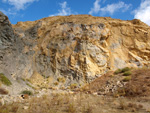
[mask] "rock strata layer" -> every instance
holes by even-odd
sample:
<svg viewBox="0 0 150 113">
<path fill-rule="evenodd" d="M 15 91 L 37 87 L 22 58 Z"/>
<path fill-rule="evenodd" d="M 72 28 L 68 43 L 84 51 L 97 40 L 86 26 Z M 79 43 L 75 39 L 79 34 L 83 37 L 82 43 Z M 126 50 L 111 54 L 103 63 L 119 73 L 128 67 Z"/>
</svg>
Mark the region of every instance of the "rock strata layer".
<svg viewBox="0 0 150 113">
<path fill-rule="evenodd" d="M 139 20 L 135 19 L 130 21 L 125 21 L 117 19 L 113 19 L 108 17 L 95 17 L 88 15 L 82 15 L 60 16 L 44 18 L 40 20 L 34 21 L 23 22 L 19 22 L 15 25 L 11 25 L 6 16 L 0 13 L 0 52 L 9 51 L 9 53 L 11 49 L 11 53 L 7 55 L 0 54 L 0 71 L 14 78 L 26 78 L 28 79 L 33 78 L 37 78 L 34 76 L 39 75 L 36 77 L 42 76 L 46 78 L 52 78 L 57 81 L 59 77 L 60 78 L 64 77 L 65 79 L 64 85 L 66 86 L 75 83 L 82 85 L 83 84 L 89 82 L 95 78 L 100 76 L 110 70 L 114 70 L 118 68 L 129 67 L 135 67 L 150 66 L 150 27 L 144 23 Z"/>
</svg>

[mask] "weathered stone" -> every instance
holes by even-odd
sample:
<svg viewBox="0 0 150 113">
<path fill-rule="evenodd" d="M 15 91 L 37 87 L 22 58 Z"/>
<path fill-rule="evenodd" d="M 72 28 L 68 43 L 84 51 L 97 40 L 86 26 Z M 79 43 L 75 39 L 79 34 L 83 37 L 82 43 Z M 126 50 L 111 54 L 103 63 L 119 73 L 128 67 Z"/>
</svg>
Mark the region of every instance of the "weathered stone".
<svg viewBox="0 0 150 113">
<path fill-rule="evenodd" d="M 0 49 L 4 49 L 8 48 L 8 46 L 12 45 L 12 41 L 14 41 L 14 35 L 12 27 L 8 19 L 8 17 L 1 12 L 0 13 Z"/>
<path fill-rule="evenodd" d="M 42 84 L 47 78 L 51 78 L 55 82 L 60 75 L 66 78 L 66 82 L 63 85 L 66 87 L 72 83 L 83 84 L 92 80 L 96 77 L 105 73 L 110 70 L 114 70 L 118 68 L 122 68 L 128 66 L 138 67 L 146 65 L 146 66 L 150 65 L 150 27 L 139 20 L 123 21 L 115 19 L 99 17 L 94 17 L 87 15 L 75 15 L 63 17 L 59 16 L 46 18 L 32 22 L 19 22 L 15 25 L 13 25 L 13 30 L 6 16 L 0 13 L 0 52 L 1 50 L 0 58 L 0 71 L 2 71 L 8 75 L 13 76 L 13 78 L 34 78 L 34 80 L 38 79 L 37 81 Z M 39 76 L 32 77 L 34 72 L 37 72 Z M 8 52 L 3 51 L 4 47 Z M 40 76 L 44 75 L 45 79 Z M 53 81 L 49 83 L 53 85 Z M 6 49 L 8 48 L 13 48 L 11 49 Z M 5 55 L 6 53 L 10 54 Z"/>
</svg>

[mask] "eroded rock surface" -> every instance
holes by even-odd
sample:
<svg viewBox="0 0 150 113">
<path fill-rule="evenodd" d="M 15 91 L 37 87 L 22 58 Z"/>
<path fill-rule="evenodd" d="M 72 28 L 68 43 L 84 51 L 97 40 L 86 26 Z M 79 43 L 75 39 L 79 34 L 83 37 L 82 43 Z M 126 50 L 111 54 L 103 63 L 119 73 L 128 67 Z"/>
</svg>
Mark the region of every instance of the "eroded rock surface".
<svg viewBox="0 0 150 113">
<path fill-rule="evenodd" d="M 65 81 L 64 85 L 66 86 L 72 84 L 72 83 L 83 84 L 92 80 L 96 77 L 100 76 L 110 70 L 114 70 L 118 68 L 122 68 L 127 66 L 132 67 L 136 67 L 149 66 L 150 62 L 150 27 L 139 20 L 125 21 L 114 19 L 107 17 L 95 17 L 88 15 L 73 15 L 64 17 L 61 16 L 44 18 L 33 22 L 30 21 L 26 22 L 19 22 L 15 25 L 13 25 L 13 31 L 15 35 L 15 39 L 12 41 L 11 42 L 17 50 L 12 50 L 15 54 L 10 56 L 11 60 L 7 61 L 7 65 L 8 66 L 0 65 L 4 74 L 7 69 L 7 74 L 16 78 L 33 78 L 32 75 L 35 77 L 35 72 L 46 78 L 50 77 L 56 80 L 60 77 L 64 77 Z M 0 26 L 5 23 L 1 18 L 0 20 Z M 6 38 L 2 38 L 1 34 L 0 39 L 6 39 L 9 40 L 9 36 L 6 36 Z M 6 28 L 1 26 L 0 29 L 4 29 Z M 6 61 L 0 60 L 4 64 Z M 0 44 L 3 47 L 1 43 L 5 43 L 1 41 Z M 3 33 L 2 30 L 0 30 L 0 33 Z M 13 37 L 13 35 L 7 34 L 9 35 Z"/>
</svg>

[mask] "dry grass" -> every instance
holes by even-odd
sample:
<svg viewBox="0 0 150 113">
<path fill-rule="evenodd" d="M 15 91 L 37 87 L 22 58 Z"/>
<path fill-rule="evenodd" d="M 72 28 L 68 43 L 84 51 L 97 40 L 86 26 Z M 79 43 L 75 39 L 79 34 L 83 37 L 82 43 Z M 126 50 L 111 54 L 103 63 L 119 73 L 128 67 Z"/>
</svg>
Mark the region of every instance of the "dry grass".
<svg viewBox="0 0 150 113">
<path fill-rule="evenodd" d="M 55 87 L 56 86 L 60 84 L 58 82 L 54 82 Z"/>
<path fill-rule="evenodd" d="M 65 83 L 65 81 L 66 81 L 64 77 L 58 77 L 57 80 L 58 82 Z"/>
<path fill-rule="evenodd" d="M 62 94 L 57 93 L 53 93 L 50 95 L 43 95 L 41 98 L 33 97 L 30 99 L 20 103 L 16 103 L 8 105 L 0 106 L 0 113 L 104 113 L 102 112 L 111 113 L 130 113 L 134 112 L 141 113 L 145 113 L 149 112 L 148 108 L 145 107 L 150 104 L 150 98 L 148 97 L 150 94 L 150 69 L 140 69 L 136 70 L 134 69 L 130 72 L 132 72 L 131 77 L 128 81 L 127 79 L 125 86 L 117 90 L 116 95 L 120 95 L 118 96 L 107 96 L 109 95 L 102 96 L 94 95 L 93 96 L 93 92 L 97 91 L 101 91 L 100 90 L 103 85 L 108 83 L 108 80 L 114 80 L 115 77 L 119 77 L 124 78 L 129 76 L 123 76 L 123 73 L 119 74 L 120 75 L 110 76 L 114 72 L 110 72 L 99 78 L 95 80 L 91 83 L 82 88 L 87 92 L 92 92 L 92 93 L 88 93 L 80 92 L 80 90 L 79 90 L 73 94 L 67 93 L 60 93 Z"/>
<path fill-rule="evenodd" d="M 117 80 L 122 79 L 120 80 L 127 83 L 121 88 L 121 91 L 119 87 L 118 90 L 114 93 L 116 94 L 118 92 L 120 96 L 133 97 L 145 96 L 149 96 L 150 94 L 150 69 L 142 68 L 144 69 L 133 69 L 129 71 L 129 68 L 123 68 L 122 70 L 121 68 L 120 74 L 116 75 L 111 77 L 112 73 L 107 73 L 101 77 L 99 78 L 98 78 L 92 82 L 88 85 L 85 87 L 89 87 L 87 89 L 88 92 L 92 91 L 90 92 L 102 92 L 102 89 L 106 89 L 105 88 L 107 85 L 109 81 L 109 84 L 113 83 L 113 82 L 117 77 Z M 118 70 L 117 72 L 119 72 Z M 117 86 L 117 83 L 116 84 Z"/>
<path fill-rule="evenodd" d="M 74 89 L 77 88 L 78 85 L 75 83 L 70 85 L 70 89 Z"/>
<path fill-rule="evenodd" d="M 127 82 L 131 80 L 131 76 L 126 76 L 123 80 L 123 82 Z"/>
<path fill-rule="evenodd" d="M 74 103 L 70 103 L 72 104 L 69 104 L 66 111 L 69 113 L 76 113 L 76 109 Z"/>
<path fill-rule="evenodd" d="M 80 88 L 84 90 L 82 91 L 94 92 L 99 91 L 102 87 L 103 85 L 107 83 L 108 80 L 112 78 L 113 72 L 111 72 L 113 71 L 109 72 L 100 77 L 96 79 L 92 82 L 89 84 L 88 84 L 82 88 Z"/>
<path fill-rule="evenodd" d="M 150 94 L 150 69 L 137 69 L 139 70 L 134 70 L 132 76 L 131 74 L 132 79 L 125 85 L 125 90 L 126 88 L 125 93 L 126 91 L 126 96 L 130 96 L 132 97 L 139 96 L 137 97 L 142 96 L 149 96 Z"/>
<path fill-rule="evenodd" d="M 0 113 L 18 113 L 16 112 L 20 113 L 18 112 L 21 107 L 22 107 L 21 104 L 17 103 L 13 103 L 9 105 L 0 106 Z"/>
<path fill-rule="evenodd" d="M 63 94 L 44 95 L 41 97 L 40 98 L 34 97 L 28 100 L 24 100 L 23 102 L 19 103 L 14 103 L 2 106 L 0 106 L 0 113 L 104 113 L 102 112 L 111 113 L 131 113 L 132 111 L 136 111 L 142 113 L 141 110 L 145 110 L 146 112 L 146 109 L 144 109 L 142 104 L 138 104 L 137 102 L 128 102 L 131 101 L 125 98 L 117 98 L 106 96 L 98 96 L 82 93 L 78 93 L 76 94 L 67 94 L 61 95 Z"/>
</svg>

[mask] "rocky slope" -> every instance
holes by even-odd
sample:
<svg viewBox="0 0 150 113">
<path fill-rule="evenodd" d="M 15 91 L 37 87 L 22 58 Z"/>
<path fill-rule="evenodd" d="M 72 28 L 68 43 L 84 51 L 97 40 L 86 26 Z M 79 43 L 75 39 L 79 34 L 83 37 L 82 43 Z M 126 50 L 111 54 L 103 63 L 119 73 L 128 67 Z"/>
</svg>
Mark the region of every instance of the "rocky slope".
<svg viewBox="0 0 150 113">
<path fill-rule="evenodd" d="M 114 70 L 118 68 L 129 67 L 135 67 L 150 66 L 150 27 L 144 23 L 139 20 L 135 19 L 130 21 L 124 21 L 107 17 L 95 17 L 88 15 L 72 15 L 63 17 L 63 16 L 50 17 L 35 21 L 19 22 L 15 25 L 11 25 L 8 19 L 4 14 L 0 13 L 0 72 L 15 79 L 23 78 L 28 79 L 37 85 L 44 83 L 52 84 L 60 78 L 64 78 L 65 80 L 62 85 L 66 86 L 77 83 L 79 85 L 89 82 L 95 78 L 100 76 L 110 70 Z M 44 77 L 49 79 L 45 81 Z"/>
</svg>

